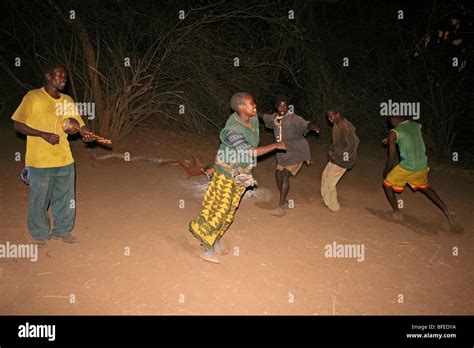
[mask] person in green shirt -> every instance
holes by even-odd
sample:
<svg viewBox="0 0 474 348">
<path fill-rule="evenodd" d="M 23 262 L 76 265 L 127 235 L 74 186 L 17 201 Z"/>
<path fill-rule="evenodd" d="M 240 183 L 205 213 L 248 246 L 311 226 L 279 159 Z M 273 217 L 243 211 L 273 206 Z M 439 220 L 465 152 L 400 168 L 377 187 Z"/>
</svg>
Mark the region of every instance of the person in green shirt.
<svg viewBox="0 0 474 348">
<path fill-rule="evenodd" d="M 384 179 L 383 184 L 385 194 L 393 210 L 393 218 L 399 221 L 403 221 L 403 217 L 398 206 L 395 193 L 402 193 L 407 183 L 414 191 L 419 190 L 423 193 L 437 206 L 442 210 L 451 225 L 455 223 L 456 214 L 448 209 L 448 208 L 438 195 L 428 184 L 428 176 L 429 168 L 427 164 L 428 159 L 426 155 L 425 146 L 421 131 L 421 124 L 410 120 L 406 117 L 400 117 L 390 117 L 390 123 L 394 128 L 390 130 L 388 138 L 384 139 L 384 143 L 389 146 L 387 163 L 383 175 Z"/>
<path fill-rule="evenodd" d="M 256 157 L 260 156 L 275 150 L 286 150 L 285 144 L 281 142 L 259 147 L 259 123 L 256 106 L 251 95 L 240 91 L 232 96 L 230 106 L 235 111 L 228 119 L 224 128 L 220 133 L 221 143 L 216 157 L 215 170 L 204 197 L 200 214 L 197 218 L 189 223 L 189 231 L 198 239 L 206 251 L 199 256 L 204 260 L 213 263 L 220 263 L 215 254 L 223 255 L 228 253 L 228 249 L 219 241 L 233 221 L 234 214 L 247 187 L 255 185 L 251 172 L 256 163 Z"/>
</svg>

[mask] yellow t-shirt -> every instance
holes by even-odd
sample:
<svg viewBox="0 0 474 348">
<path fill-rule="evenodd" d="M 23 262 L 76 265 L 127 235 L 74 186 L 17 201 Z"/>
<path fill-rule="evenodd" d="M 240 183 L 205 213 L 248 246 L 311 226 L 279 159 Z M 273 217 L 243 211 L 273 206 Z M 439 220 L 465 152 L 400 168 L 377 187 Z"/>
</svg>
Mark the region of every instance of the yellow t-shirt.
<svg viewBox="0 0 474 348">
<path fill-rule="evenodd" d="M 60 98 L 56 99 L 50 96 L 43 87 L 28 92 L 11 118 L 12 120 L 23 123 L 32 128 L 41 131 L 59 135 L 59 144 L 52 145 L 42 138 L 35 136 L 27 136 L 27 140 L 25 160 L 25 165 L 37 168 L 46 168 L 66 166 L 74 162 L 67 137 L 69 135 L 62 130 L 62 121 L 69 117 L 77 119 L 82 128 L 84 123 L 79 114 L 72 98 L 65 94 L 60 94 Z"/>
</svg>

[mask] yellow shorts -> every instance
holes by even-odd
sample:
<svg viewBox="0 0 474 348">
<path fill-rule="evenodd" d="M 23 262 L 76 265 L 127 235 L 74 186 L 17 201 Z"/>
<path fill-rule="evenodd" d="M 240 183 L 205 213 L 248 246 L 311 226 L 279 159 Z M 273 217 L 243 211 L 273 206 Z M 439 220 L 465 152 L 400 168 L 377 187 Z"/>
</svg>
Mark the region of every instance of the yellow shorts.
<svg viewBox="0 0 474 348">
<path fill-rule="evenodd" d="M 301 163 L 287 166 L 277 165 L 276 170 L 278 171 L 282 171 L 285 169 L 286 169 L 291 172 L 292 176 L 296 176 L 303 164 L 303 162 Z"/>
<path fill-rule="evenodd" d="M 384 186 L 390 188 L 394 191 L 399 193 L 403 191 L 407 183 L 414 190 L 425 190 L 429 188 L 428 181 L 428 176 L 429 168 L 427 167 L 421 171 L 413 172 L 408 171 L 400 167 L 398 163 L 388 174 L 383 183 Z"/>
</svg>

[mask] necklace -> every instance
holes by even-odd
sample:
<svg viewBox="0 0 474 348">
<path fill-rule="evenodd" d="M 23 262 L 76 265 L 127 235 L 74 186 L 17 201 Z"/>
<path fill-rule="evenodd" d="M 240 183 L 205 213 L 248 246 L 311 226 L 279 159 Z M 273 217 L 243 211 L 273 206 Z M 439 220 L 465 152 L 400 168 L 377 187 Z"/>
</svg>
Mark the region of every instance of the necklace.
<svg viewBox="0 0 474 348">
<path fill-rule="evenodd" d="M 274 120 L 275 125 L 278 127 L 278 133 L 276 136 L 276 141 L 278 142 L 282 141 L 282 127 L 281 125 L 283 120 L 287 114 L 286 112 L 284 115 L 277 115 Z"/>
</svg>

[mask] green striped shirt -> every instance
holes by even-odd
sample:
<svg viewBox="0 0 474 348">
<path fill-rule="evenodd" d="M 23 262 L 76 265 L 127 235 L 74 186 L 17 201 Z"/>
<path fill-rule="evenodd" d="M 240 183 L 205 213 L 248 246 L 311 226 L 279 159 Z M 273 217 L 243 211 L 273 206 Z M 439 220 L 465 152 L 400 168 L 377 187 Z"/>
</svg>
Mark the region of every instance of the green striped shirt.
<svg viewBox="0 0 474 348">
<path fill-rule="evenodd" d="M 406 120 L 397 125 L 393 130 L 397 135 L 397 142 L 400 154 L 400 166 L 407 171 L 416 172 L 425 169 L 427 165 L 427 158 L 425 150 L 425 146 L 421 131 L 421 124 L 414 122 L 410 120 Z"/>
</svg>

